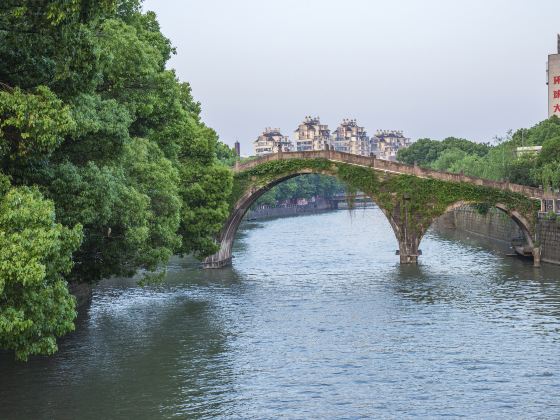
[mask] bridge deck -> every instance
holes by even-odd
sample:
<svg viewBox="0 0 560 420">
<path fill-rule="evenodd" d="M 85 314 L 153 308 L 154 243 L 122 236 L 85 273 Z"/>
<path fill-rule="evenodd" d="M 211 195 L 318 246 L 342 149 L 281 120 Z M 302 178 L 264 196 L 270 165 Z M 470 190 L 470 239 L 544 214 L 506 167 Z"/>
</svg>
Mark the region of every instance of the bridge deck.
<svg viewBox="0 0 560 420">
<path fill-rule="evenodd" d="M 560 199 L 560 194 L 547 191 L 537 188 L 507 182 L 490 180 L 461 174 L 438 171 L 419 167 L 402 163 L 378 159 L 374 157 L 369 157 L 328 150 L 324 151 L 286 152 L 271 154 L 243 163 L 237 164 L 234 170 L 236 172 L 241 172 L 255 167 L 260 164 L 271 161 L 293 159 L 326 159 L 335 162 L 339 162 L 358 166 L 367 167 L 377 171 L 390 173 L 411 175 L 422 178 L 442 180 L 450 182 L 465 183 L 494 188 L 521 194 L 534 199 Z"/>
</svg>

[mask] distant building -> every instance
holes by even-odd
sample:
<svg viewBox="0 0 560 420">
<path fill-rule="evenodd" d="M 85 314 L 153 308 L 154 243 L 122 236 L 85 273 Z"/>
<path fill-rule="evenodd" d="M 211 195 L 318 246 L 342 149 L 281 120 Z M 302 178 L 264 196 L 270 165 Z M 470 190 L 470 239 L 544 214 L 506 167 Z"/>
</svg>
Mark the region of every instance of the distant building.
<svg viewBox="0 0 560 420">
<path fill-rule="evenodd" d="M 317 151 L 331 149 L 342 152 L 365 156 L 375 155 L 378 159 L 395 160 L 398 150 L 410 146 L 410 139 L 404 136 L 403 131 L 393 130 L 378 130 L 374 136 L 369 138 L 365 129 L 357 124 L 356 119 L 344 119 L 332 134 L 326 124 L 321 124 L 319 117 L 306 116 L 294 132 L 294 142 L 282 134 L 279 128 L 266 128 L 258 138 L 253 142 L 254 154 L 260 156 L 280 152 L 289 152 L 294 150 L 301 151 Z M 237 141 L 235 145 L 236 154 L 239 154 L 239 144 Z"/>
<path fill-rule="evenodd" d="M 402 131 L 392 130 L 378 130 L 375 135 L 371 139 L 370 146 L 371 152 L 375 154 L 380 159 L 395 161 L 398 150 L 408 147 L 410 144 L 410 138 L 405 137 Z"/>
<path fill-rule="evenodd" d="M 517 157 L 518 157 L 526 155 L 536 155 L 540 153 L 542 149 L 542 146 L 527 146 L 523 147 L 517 147 L 515 152 Z"/>
<path fill-rule="evenodd" d="M 255 155 L 260 156 L 273 153 L 278 153 L 279 151 L 288 152 L 293 150 L 293 146 L 292 143 L 287 136 L 282 135 L 279 128 L 266 128 L 263 132 L 253 143 Z"/>
<path fill-rule="evenodd" d="M 235 155 L 238 157 L 240 157 L 241 156 L 240 151 L 240 145 L 239 141 L 235 141 L 234 146 Z"/>
<path fill-rule="evenodd" d="M 550 117 L 553 115 L 560 117 L 560 33 L 558 37 L 557 53 L 548 56 L 547 69 L 548 100 L 548 116 Z"/>
<path fill-rule="evenodd" d="M 319 116 L 314 118 L 306 116 L 303 122 L 299 124 L 298 128 L 294 131 L 295 135 L 295 143 L 297 151 L 326 150 L 330 143 L 330 131 L 327 125 L 321 125 Z"/>
<path fill-rule="evenodd" d="M 334 132 L 332 138 L 332 143 L 336 151 L 349 153 L 366 156 L 369 156 L 370 152 L 370 141 L 368 137 L 365 128 L 358 126 L 355 119 L 344 119 L 337 129 Z"/>
</svg>

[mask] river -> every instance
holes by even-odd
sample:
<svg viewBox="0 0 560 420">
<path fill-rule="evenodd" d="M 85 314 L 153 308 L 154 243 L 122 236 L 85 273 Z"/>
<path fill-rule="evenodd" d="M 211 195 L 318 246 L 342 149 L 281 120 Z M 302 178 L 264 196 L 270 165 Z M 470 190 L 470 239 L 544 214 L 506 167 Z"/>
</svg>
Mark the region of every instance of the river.
<svg viewBox="0 0 560 420">
<path fill-rule="evenodd" d="M 469 418 L 560 418 L 560 267 L 549 265 L 534 269 L 530 262 L 506 256 L 502 248 L 464 235 L 429 232 L 420 245 L 423 252 L 420 266 L 400 266 L 395 251 L 398 247 L 390 226 L 378 209 L 366 209 L 248 223 L 239 231 L 234 250 L 234 267 L 220 270 L 201 270 L 193 259 L 173 259 L 165 281 L 161 286 L 139 287 L 133 279 L 112 279 L 101 282 L 94 290 L 91 304 L 80 313 L 76 331 L 60 341 L 60 351 L 51 358 L 34 358 L 27 363 L 14 362 L 11 354 L 0 354 L 0 419 L 217 418 L 391 418 L 461 416 Z"/>
</svg>

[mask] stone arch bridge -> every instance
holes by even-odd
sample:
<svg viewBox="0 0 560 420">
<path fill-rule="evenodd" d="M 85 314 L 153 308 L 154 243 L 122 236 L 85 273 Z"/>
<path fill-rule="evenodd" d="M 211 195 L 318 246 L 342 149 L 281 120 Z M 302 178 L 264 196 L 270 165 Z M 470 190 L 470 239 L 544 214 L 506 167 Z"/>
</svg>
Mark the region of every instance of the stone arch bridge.
<svg viewBox="0 0 560 420">
<path fill-rule="evenodd" d="M 372 199 L 386 216 L 393 230 L 399 245 L 400 262 L 404 264 L 417 263 L 419 245 L 423 236 L 434 220 L 446 212 L 466 204 L 477 204 L 482 211 L 493 205 L 511 217 L 523 232 L 526 241 L 525 252 L 532 253 L 536 265 L 540 264 L 540 252 L 535 234 L 535 224 L 541 201 L 550 195 L 541 189 L 520 185 L 437 171 L 390 161 L 328 150 L 328 151 L 289 152 L 267 155 L 235 166 L 233 189 L 230 199 L 230 213 L 217 239 L 220 246 L 219 252 L 206 258 L 202 264 L 207 268 L 219 268 L 231 264 L 234 236 L 246 212 L 259 197 L 276 185 L 288 179 L 304 174 L 316 173 L 333 176 L 345 183 L 351 192 L 361 191 Z"/>
</svg>

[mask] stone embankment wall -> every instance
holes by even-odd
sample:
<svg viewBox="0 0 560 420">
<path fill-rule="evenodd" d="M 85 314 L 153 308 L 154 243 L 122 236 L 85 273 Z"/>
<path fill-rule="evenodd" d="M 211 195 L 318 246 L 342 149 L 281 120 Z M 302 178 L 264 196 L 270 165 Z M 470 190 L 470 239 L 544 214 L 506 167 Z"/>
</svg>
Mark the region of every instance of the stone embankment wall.
<svg viewBox="0 0 560 420">
<path fill-rule="evenodd" d="M 507 215 L 503 212 L 495 208 L 490 208 L 486 214 L 482 214 L 474 208 L 470 207 L 462 207 L 455 210 L 452 214 L 454 218 L 455 228 L 457 229 L 487 237 L 492 239 L 510 243 L 513 238 L 523 238 L 523 233 L 514 221 Z"/>
<path fill-rule="evenodd" d="M 541 246 L 541 257 L 542 261 L 560 264 L 560 219 L 553 221 L 547 220 L 544 216 L 539 218 L 539 221 L 537 227 L 537 238 Z"/>
<path fill-rule="evenodd" d="M 330 203 L 324 200 L 318 200 L 317 202 L 304 205 L 271 206 L 263 206 L 252 209 L 248 211 L 245 217 L 246 220 L 257 220 L 271 218 L 292 216 L 306 214 L 312 214 L 327 211 L 333 209 Z"/>
<path fill-rule="evenodd" d="M 513 239 L 522 238 L 523 234 L 515 222 L 504 213 L 497 209 L 491 208 L 486 214 L 482 214 L 476 209 L 472 207 L 466 206 L 445 214 L 435 221 L 433 227 L 436 229 L 455 229 L 510 244 Z M 556 221 L 547 220 L 544 216 L 539 217 L 536 230 L 537 240 L 540 244 L 541 250 L 541 260 L 545 262 L 560 264 L 560 219 Z"/>
</svg>

